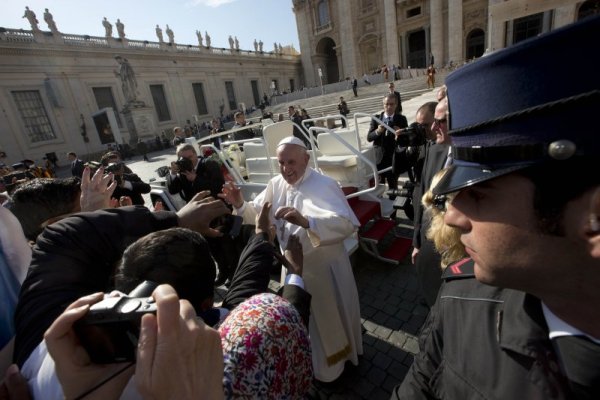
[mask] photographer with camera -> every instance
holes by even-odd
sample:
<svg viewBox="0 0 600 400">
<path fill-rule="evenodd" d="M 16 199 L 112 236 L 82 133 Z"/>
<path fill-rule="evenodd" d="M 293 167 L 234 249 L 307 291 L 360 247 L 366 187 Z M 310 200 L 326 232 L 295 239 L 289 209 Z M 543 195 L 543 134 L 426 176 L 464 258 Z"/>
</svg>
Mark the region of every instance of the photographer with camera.
<svg viewBox="0 0 600 400">
<path fill-rule="evenodd" d="M 167 186 L 170 194 L 179 193 L 187 203 L 197 192 L 209 190 L 212 197 L 217 198 L 224 183 L 224 179 L 219 164 L 212 160 L 199 156 L 192 144 L 181 144 L 177 149 L 177 161 L 171 162 L 171 172 L 167 177 Z M 212 254 L 219 266 L 219 273 L 215 284 L 219 286 L 231 279 L 236 265 L 239 252 L 231 236 L 227 235 L 217 239 L 208 239 Z"/>
<path fill-rule="evenodd" d="M 112 173 L 117 185 L 111 197 L 118 200 L 125 196 L 130 198 L 133 205 L 144 205 L 144 200 L 142 194 L 149 193 L 151 189 L 150 185 L 142 181 L 137 174 L 129 173 L 125 173 L 124 167 L 125 167 L 124 163 L 121 162 L 117 163 L 110 163 L 105 169 L 105 173 Z"/>
<path fill-rule="evenodd" d="M 367 141 L 373 143 L 376 159 L 377 169 L 381 170 L 392 166 L 392 162 L 396 146 L 395 135 L 374 120 L 372 120 L 367 137 Z M 384 111 L 376 115 L 384 124 L 396 130 L 407 127 L 408 125 L 406 117 L 395 112 L 397 106 L 395 94 L 389 94 L 383 98 Z M 398 189 L 398 177 L 403 171 L 398 170 L 394 171 L 390 170 L 381 174 L 382 181 L 387 183 L 389 189 Z"/>
</svg>

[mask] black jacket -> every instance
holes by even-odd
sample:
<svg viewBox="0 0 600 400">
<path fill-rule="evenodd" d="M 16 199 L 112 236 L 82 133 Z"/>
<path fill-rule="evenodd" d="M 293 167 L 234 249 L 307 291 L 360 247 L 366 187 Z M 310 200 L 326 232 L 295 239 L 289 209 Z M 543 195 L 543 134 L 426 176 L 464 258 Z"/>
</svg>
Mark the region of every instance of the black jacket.
<svg viewBox="0 0 600 400">
<path fill-rule="evenodd" d="M 379 126 L 379 123 L 372 119 L 367 136 L 367 142 L 373 142 L 373 147 L 380 147 L 383 151 L 383 158 L 377 165 L 378 170 L 392 166 L 392 160 L 396 146 L 395 135 L 392 133 L 386 130 L 381 134 L 376 133 Z M 387 124 L 392 128 L 404 128 L 408 126 L 407 119 L 402 115 L 398 114 L 394 114 L 392 123 Z M 375 116 L 384 122 L 384 113 L 382 112 Z"/>
<path fill-rule="evenodd" d="M 394 389 L 391 399 L 562 399 L 573 398 L 559 367 L 553 347 L 548 337 L 548 329 L 542 312 L 540 300 L 531 295 L 515 290 L 498 288 L 479 283 L 474 277 L 472 260 L 462 261 L 444 270 L 445 281 L 441 288 L 439 298 L 430 312 L 421 332 L 419 343 L 420 351 L 401 385 Z"/>
<path fill-rule="evenodd" d="M 119 184 L 114 191 L 111 197 L 118 199 L 122 196 L 129 196 L 132 200 L 132 205 L 144 205 L 144 200 L 142 194 L 150 193 L 151 189 L 150 185 L 146 183 L 141 180 L 138 175 L 134 174 L 128 174 L 126 173 L 122 175 L 122 180 L 131 183 L 132 189 L 125 188 Z"/>
<path fill-rule="evenodd" d="M 274 259 L 275 248 L 268 240 L 267 234 L 262 234 L 254 235 L 248 242 L 239 259 L 238 266 L 233 277 L 231 285 L 222 303 L 222 307 L 231 310 L 245 300 L 257 294 L 267 292 L 270 279 L 270 272 Z M 308 326 L 310 311 L 311 295 L 303 289 L 295 285 L 284 285 L 277 293 L 291 302 L 299 312 L 306 326 Z"/>
<path fill-rule="evenodd" d="M 81 178 L 85 167 L 83 161 L 79 159 L 75 159 L 71 164 L 71 170 L 72 176 Z"/>
<path fill-rule="evenodd" d="M 187 202 L 191 200 L 195 194 L 201 191 L 210 190 L 211 194 L 214 198 L 218 198 L 217 196 L 221 191 L 224 183 L 224 179 L 219 164 L 216 162 L 199 156 L 199 162 L 196 171 L 196 179 L 192 182 L 188 181 L 186 177 L 179 174 L 172 180 L 169 175 L 167 179 L 169 194 L 175 194 L 180 193 L 181 197 Z"/>
</svg>

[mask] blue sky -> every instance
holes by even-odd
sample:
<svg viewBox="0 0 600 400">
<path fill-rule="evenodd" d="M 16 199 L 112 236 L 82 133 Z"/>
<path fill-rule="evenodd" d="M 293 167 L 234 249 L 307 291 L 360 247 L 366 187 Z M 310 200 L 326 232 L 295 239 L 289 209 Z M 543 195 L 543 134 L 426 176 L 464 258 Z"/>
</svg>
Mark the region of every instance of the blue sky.
<svg viewBox="0 0 600 400">
<path fill-rule="evenodd" d="M 254 50 L 253 43 L 255 38 L 264 42 L 264 51 L 272 51 L 274 42 L 280 43 L 284 46 L 292 44 L 299 51 L 297 29 L 291 0 L 147 0 L 143 1 L 123 0 L 104 0 L 100 1 L 78 0 L 1 0 L 0 27 L 22 29 L 31 29 L 27 19 L 22 18 L 26 5 L 36 13 L 40 29 L 49 30 L 43 19 L 44 9 L 48 8 L 53 16 L 59 31 L 66 33 L 96 36 L 104 36 L 104 29 L 101 22 L 105 16 L 113 25 L 113 36 L 118 36 L 114 24 L 118 18 L 124 23 L 126 37 L 130 39 L 158 41 L 154 30 L 157 24 L 161 26 L 165 40 L 168 40 L 165 30 L 167 23 L 174 32 L 175 42 L 183 44 L 197 44 L 196 29 L 210 34 L 213 47 L 229 47 L 228 35 L 237 36 L 241 49 Z"/>
</svg>

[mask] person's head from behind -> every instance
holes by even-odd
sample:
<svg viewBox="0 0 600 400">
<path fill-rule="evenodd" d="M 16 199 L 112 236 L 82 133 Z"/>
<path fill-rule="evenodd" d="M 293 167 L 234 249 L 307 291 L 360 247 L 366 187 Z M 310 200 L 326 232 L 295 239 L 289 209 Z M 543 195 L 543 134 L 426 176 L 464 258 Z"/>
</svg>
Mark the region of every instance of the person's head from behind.
<svg viewBox="0 0 600 400">
<path fill-rule="evenodd" d="M 434 122 L 435 109 L 438 103 L 436 102 L 427 102 L 420 107 L 417 111 L 415 118 L 415 122 L 419 123 L 425 130 L 427 139 L 430 140 L 434 140 L 437 136 L 432 132 L 431 128 Z"/>
<path fill-rule="evenodd" d="M 482 282 L 529 292 L 543 299 L 557 294 L 578 296 L 587 282 L 598 282 L 600 267 L 600 231 L 597 226 L 600 213 L 600 143 L 595 136 L 590 134 L 582 115 L 593 115 L 600 100 L 600 78 L 580 75 L 567 60 L 591 46 L 593 33 L 597 31 L 598 19 L 593 18 L 489 55 L 457 71 L 446 79 L 454 161 L 448 172 L 432 191 L 438 195 L 456 192 L 453 201 L 446 206 L 445 223 L 460 229 L 462 242 L 475 262 L 475 276 Z M 555 60 L 549 52 L 559 52 L 567 59 Z"/>
<path fill-rule="evenodd" d="M 277 157 L 281 174 L 284 180 L 289 184 L 294 184 L 301 180 L 305 173 L 310 158 L 305 144 L 299 139 L 292 136 L 284 139 L 280 142 L 277 148 Z"/>
<path fill-rule="evenodd" d="M 173 135 L 176 137 L 183 137 L 185 136 L 184 132 L 182 128 L 178 126 L 177 126 L 173 128 Z"/>
<path fill-rule="evenodd" d="M 81 192 L 79 179 L 75 177 L 65 179 L 45 178 L 37 178 L 20 184 L 12 194 L 12 203 L 11 210 L 20 222 L 27 238 L 34 241 L 47 225 L 69 214 L 80 211 L 80 196 Z"/>
<path fill-rule="evenodd" d="M 446 85 L 442 85 L 438 90 L 436 95 L 437 99 L 438 103 L 439 102 L 446 97 L 447 93 L 447 89 Z"/>
<path fill-rule="evenodd" d="M 310 117 L 308 113 L 307 110 L 302 108 L 301 111 L 301 116 L 305 119 L 311 118 Z"/>
<path fill-rule="evenodd" d="M 390 82 L 388 85 L 388 89 L 390 93 L 394 94 L 395 90 L 395 86 L 393 82 Z"/>
<path fill-rule="evenodd" d="M 178 158 L 185 158 L 191 161 L 193 166 L 195 166 L 198 160 L 198 155 L 193 145 L 189 144 L 180 144 L 177 148 L 176 153 Z"/>
<path fill-rule="evenodd" d="M 143 281 L 147 280 L 160 284 L 171 284 L 180 297 L 189 301 L 193 305 L 197 312 L 203 311 L 213 306 L 214 288 L 214 282 L 216 275 L 216 268 L 211 256 L 208 244 L 200 234 L 188 229 L 177 227 L 151 233 L 139 239 L 127 247 L 119 264 L 115 278 L 115 288 L 127 294 Z"/>
<path fill-rule="evenodd" d="M 449 144 L 451 140 L 450 136 L 448 134 L 448 103 L 447 98 L 443 98 L 437 105 L 435 109 L 433 124 L 431 126 L 431 131 L 436 135 L 435 139 L 437 144 Z"/>
<path fill-rule="evenodd" d="M 389 95 L 384 96 L 383 100 L 384 114 L 388 116 L 393 116 L 395 112 L 397 103 L 397 99 L 396 98 L 393 94 L 389 94 Z"/>
<path fill-rule="evenodd" d="M 286 299 L 270 293 L 264 293 L 252 297 L 235 308 L 219 328 L 224 356 L 224 372 L 223 387 L 226 399 L 237 398 L 280 399 L 302 399 L 307 392 L 313 379 L 311 348 L 308 332 L 297 310 Z"/>
<path fill-rule="evenodd" d="M 219 129 L 220 127 L 220 120 L 216 118 L 215 118 L 211 121 L 213 129 Z"/>
<path fill-rule="evenodd" d="M 422 197 L 422 203 L 425 208 L 425 213 L 429 213 L 431 220 L 430 226 L 426 233 L 426 237 L 433 242 L 436 249 L 441 256 L 441 264 L 442 268 L 467 256 L 464 246 L 460 241 L 460 232 L 457 228 L 444 224 L 444 218 L 446 207 L 446 203 L 452 201 L 454 196 L 453 194 L 435 196 L 430 188 Z M 447 169 L 442 169 L 433 176 L 430 187 L 434 188 L 447 171 Z"/>
<path fill-rule="evenodd" d="M 234 119 L 236 124 L 241 126 L 245 126 L 246 125 L 246 121 L 245 116 L 243 112 L 236 112 L 234 115 Z"/>
</svg>

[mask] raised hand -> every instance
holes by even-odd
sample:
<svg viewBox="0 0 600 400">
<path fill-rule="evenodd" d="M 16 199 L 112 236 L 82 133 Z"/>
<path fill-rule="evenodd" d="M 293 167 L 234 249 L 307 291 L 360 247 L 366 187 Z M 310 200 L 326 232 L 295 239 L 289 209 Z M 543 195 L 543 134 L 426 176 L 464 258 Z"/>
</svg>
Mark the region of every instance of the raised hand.
<svg viewBox="0 0 600 400">
<path fill-rule="evenodd" d="M 104 175 L 104 168 L 100 167 L 90 179 L 90 168 L 86 166 L 82 174 L 80 204 L 82 211 L 93 211 L 111 207 L 110 200 L 112 194 L 117 186 L 116 182 L 113 178 L 113 173 Z"/>
<path fill-rule="evenodd" d="M 308 230 L 309 226 L 309 220 L 301 214 L 298 210 L 293 207 L 280 207 L 275 214 L 275 219 L 283 219 L 291 223 L 302 227 Z"/>
<path fill-rule="evenodd" d="M 223 199 L 229 204 L 233 205 L 235 208 L 239 208 L 243 205 L 244 201 L 243 195 L 241 192 L 240 188 L 236 186 L 233 182 L 229 181 L 223 185 L 222 192 L 218 196 Z"/>
<path fill-rule="evenodd" d="M 210 191 L 203 191 L 196 194 L 184 207 L 177 211 L 177 215 L 179 219 L 179 226 L 194 230 L 207 237 L 218 237 L 223 235 L 220 231 L 209 226 L 210 222 L 215 218 L 232 213 L 222 201 L 210 197 Z"/>
</svg>

